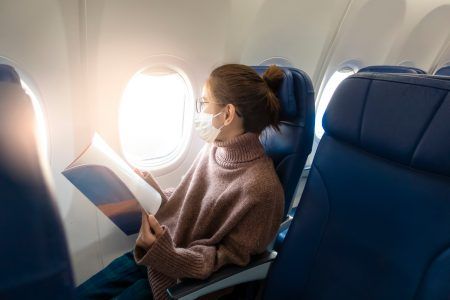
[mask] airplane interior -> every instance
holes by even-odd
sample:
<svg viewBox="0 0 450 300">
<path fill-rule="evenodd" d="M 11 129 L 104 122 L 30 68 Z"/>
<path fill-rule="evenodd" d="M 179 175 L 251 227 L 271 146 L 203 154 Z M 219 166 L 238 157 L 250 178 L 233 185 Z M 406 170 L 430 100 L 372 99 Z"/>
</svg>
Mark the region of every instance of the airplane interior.
<svg viewBox="0 0 450 300">
<path fill-rule="evenodd" d="M 126 252 L 136 255 L 142 233 L 141 210 L 151 214 L 168 205 L 188 180 L 208 149 L 221 148 L 215 139 L 228 129 L 210 125 L 215 137 L 211 142 L 199 136 L 195 123 L 205 111 L 205 92 L 215 71 L 225 65 L 244 65 L 272 90 L 277 99 L 279 130 L 269 126 L 256 134 L 265 156 L 270 159 L 283 192 L 282 219 L 276 226 L 276 233 L 260 253 L 251 253 L 244 264 L 217 254 L 212 258 L 213 264 L 224 261 L 206 276 L 173 276 L 152 265 L 147 268 L 153 299 L 450 299 L 450 0 L 186 0 L 0 0 L 0 239 L 0 299 L 82 299 L 76 290 Z M 145 172 L 144 181 L 156 180 L 157 209 L 147 209 L 138 198 L 149 191 L 130 185 L 137 172 Z M 83 178 L 98 189 L 86 191 L 75 182 L 82 177 L 69 177 L 64 171 L 91 163 L 105 168 L 108 173 Z M 100 196 L 102 178 L 119 181 L 121 189 L 108 192 L 117 198 L 125 190 L 123 206 L 103 206 L 92 199 Z M 204 240 L 214 240 L 213 228 L 187 246 L 176 240 L 167 242 L 175 249 L 167 264 L 175 267 L 186 251 L 197 251 Z M 100 151 L 118 166 L 116 171 L 94 153 L 94 135 L 101 136 L 110 149 Z M 179 211 L 160 228 L 170 235 L 181 231 L 183 213 Z M 233 248 L 224 243 L 234 238 L 230 235 L 208 246 L 218 253 L 239 251 L 239 243 Z M 160 295 L 156 290 L 153 272 L 160 272 L 172 279 Z M 185 221 L 193 228 L 202 224 L 201 212 L 208 194 L 198 201 L 198 212 Z M 282 76 L 275 90 L 266 76 L 274 65 Z M 238 106 L 231 103 L 233 119 L 249 122 Z M 199 250 L 199 269 L 208 264 L 206 250 Z M 137 228 L 130 233 L 121 227 L 132 217 Z M 244 185 L 232 196 L 245 198 L 251 189 Z M 151 252 L 162 238 L 151 229 L 157 240 L 146 251 Z M 227 190 L 225 179 L 212 188 Z M 91 299 L 143 299 L 99 296 Z M 125 219 L 113 218 L 127 209 Z M 221 112 L 208 117 L 229 118 Z M 206 186 L 213 183 L 209 178 L 201 178 Z M 257 226 L 270 221 L 261 217 Z M 254 227 L 245 234 L 260 232 Z M 186 200 L 178 208 L 189 207 Z M 186 199 L 194 192 L 185 190 Z M 221 215 L 212 218 L 221 223 Z"/>
</svg>

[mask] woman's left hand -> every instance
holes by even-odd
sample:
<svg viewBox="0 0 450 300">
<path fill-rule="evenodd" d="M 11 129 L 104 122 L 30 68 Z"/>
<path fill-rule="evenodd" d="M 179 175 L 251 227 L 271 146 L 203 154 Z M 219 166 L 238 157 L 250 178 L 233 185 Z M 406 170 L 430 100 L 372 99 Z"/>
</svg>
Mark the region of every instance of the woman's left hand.
<svg viewBox="0 0 450 300">
<path fill-rule="evenodd" d="M 154 216 L 145 212 L 142 212 L 142 221 L 139 233 L 136 241 L 136 245 L 142 248 L 147 251 L 148 251 L 156 240 L 163 235 L 164 231 L 163 229 Z"/>
</svg>

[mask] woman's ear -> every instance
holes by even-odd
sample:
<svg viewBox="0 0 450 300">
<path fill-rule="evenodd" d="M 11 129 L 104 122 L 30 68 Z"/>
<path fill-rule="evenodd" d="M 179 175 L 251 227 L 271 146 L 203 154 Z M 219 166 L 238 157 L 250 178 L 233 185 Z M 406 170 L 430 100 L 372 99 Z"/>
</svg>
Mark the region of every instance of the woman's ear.
<svg viewBox="0 0 450 300">
<path fill-rule="evenodd" d="M 236 109 L 234 105 L 232 104 L 227 104 L 225 114 L 225 118 L 224 125 L 228 125 L 232 122 L 234 118 L 236 113 Z"/>
</svg>

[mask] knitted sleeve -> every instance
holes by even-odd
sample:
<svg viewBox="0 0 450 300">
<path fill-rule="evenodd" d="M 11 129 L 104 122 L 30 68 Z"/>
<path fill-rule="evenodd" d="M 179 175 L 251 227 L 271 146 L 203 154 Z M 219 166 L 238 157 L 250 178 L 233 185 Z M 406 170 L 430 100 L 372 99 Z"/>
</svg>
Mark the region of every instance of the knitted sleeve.
<svg viewBox="0 0 450 300">
<path fill-rule="evenodd" d="M 162 191 L 167 200 L 169 199 L 175 190 L 175 188 L 173 187 L 169 187 L 171 188 L 167 188 L 163 190 Z"/>
<path fill-rule="evenodd" d="M 146 253 L 144 249 L 137 246 L 134 249 L 135 259 L 138 264 L 148 266 L 172 278 L 193 278 L 204 279 L 210 276 L 210 274 L 226 264 L 235 264 L 243 266 L 249 263 L 251 255 L 261 253 L 275 236 L 281 220 L 282 210 L 278 209 L 279 203 L 274 199 L 265 199 L 264 203 L 259 203 L 246 213 L 246 214 L 220 243 L 216 245 L 197 245 L 187 248 L 176 247 L 172 240 L 169 230 L 164 226 L 164 234 L 158 239 Z"/>
</svg>

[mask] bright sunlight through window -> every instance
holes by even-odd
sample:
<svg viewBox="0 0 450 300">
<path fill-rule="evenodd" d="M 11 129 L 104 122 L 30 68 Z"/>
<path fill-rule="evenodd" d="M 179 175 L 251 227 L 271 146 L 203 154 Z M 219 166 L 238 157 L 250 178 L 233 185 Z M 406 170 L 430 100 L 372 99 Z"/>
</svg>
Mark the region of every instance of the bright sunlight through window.
<svg viewBox="0 0 450 300">
<path fill-rule="evenodd" d="M 130 163 L 137 167 L 146 168 L 154 168 L 163 167 L 177 159 L 185 149 L 190 129 L 187 116 L 189 116 L 188 109 L 192 109 L 188 102 L 192 98 L 191 88 L 182 75 L 170 68 L 150 68 L 134 75 L 129 82 L 124 92 L 120 109 L 119 119 L 120 133 L 124 154 Z"/>
<path fill-rule="evenodd" d="M 315 130 L 316 135 L 319 139 L 323 136 L 324 132 L 322 125 L 322 119 L 326 109 L 336 89 L 341 82 L 350 75 L 355 74 L 355 70 L 349 67 L 345 67 L 334 73 L 328 81 L 322 92 L 320 99 L 319 105 L 316 113 Z"/>
<path fill-rule="evenodd" d="M 38 145 L 41 149 L 41 153 L 48 156 L 48 140 L 43 111 L 41 105 L 36 96 L 29 86 L 25 81 L 21 80 L 21 84 L 26 94 L 30 97 L 35 114 L 37 124 L 36 125 L 36 132 L 38 139 Z"/>
</svg>

